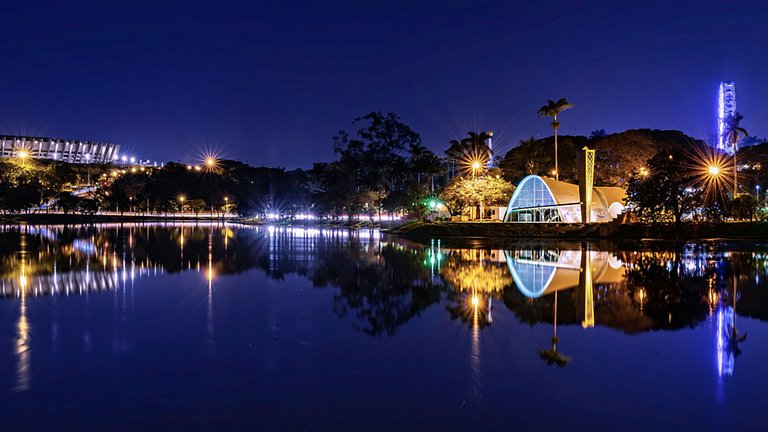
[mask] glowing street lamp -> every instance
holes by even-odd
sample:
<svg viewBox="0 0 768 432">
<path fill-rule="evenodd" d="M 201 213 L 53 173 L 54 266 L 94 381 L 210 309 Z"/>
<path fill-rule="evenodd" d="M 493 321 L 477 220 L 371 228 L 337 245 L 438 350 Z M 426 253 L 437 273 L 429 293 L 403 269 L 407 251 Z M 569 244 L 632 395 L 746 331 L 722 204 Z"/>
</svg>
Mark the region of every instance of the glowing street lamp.
<svg viewBox="0 0 768 432">
<path fill-rule="evenodd" d="M 479 160 L 474 160 L 471 165 L 473 178 L 475 175 L 477 170 L 481 168 L 482 166 L 482 165 Z"/>
<path fill-rule="evenodd" d="M 639 175 L 642 177 L 648 177 L 650 174 L 649 170 L 645 167 L 641 167 L 639 170 Z"/>
<path fill-rule="evenodd" d="M 711 176 L 715 177 L 720 175 L 721 171 L 720 167 L 719 167 L 715 165 L 710 165 L 708 168 L 708 174 Z"/>
<path fill-rule="evenodd" d="M 17 153 L 17 157 L 23 160 L 25 160 L 29 157 L 29 153 L 28 150 L 24 149 L 20 149 Z"/>
<path fill-rule="evenodd" d="M 185 212 L 184 211 L 184 203 L 186 199 L 187 198 L 183 195 L 179 195 L 178 198 L 179 203 L 180 201 L 181 209 L 181 213 Z"/>
</svg>

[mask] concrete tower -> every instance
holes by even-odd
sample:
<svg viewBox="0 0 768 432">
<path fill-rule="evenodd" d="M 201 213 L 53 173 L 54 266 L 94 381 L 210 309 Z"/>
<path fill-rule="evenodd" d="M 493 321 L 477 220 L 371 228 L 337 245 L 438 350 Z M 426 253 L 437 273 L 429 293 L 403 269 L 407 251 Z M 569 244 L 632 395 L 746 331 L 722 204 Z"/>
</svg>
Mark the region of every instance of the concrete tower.
<svg viewBox="0 0 768 432">
<path fill-rule="evenodd" d="M 489 159 L 487 163 L 487 167 L 492 168 L 490 167 L 495 167 L 495 159 L 493 151 L 493 142 L 492 138 L 493 136 L 493 132 L 488 130 L 486 134 L 487 136 L 485 143 L 489 150 Z"/>
</svg>

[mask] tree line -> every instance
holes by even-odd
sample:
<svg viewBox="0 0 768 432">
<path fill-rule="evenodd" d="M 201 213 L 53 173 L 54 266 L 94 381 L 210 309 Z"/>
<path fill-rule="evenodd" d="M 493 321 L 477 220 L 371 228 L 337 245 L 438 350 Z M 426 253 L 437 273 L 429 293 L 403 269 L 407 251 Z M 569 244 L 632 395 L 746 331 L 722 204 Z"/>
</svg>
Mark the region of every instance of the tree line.
<svg viewBox="0 0 768 432">
<path fill-rule="evenodd" d="M 529 174 L 557 177 L 562 181 L 578 182 L 574 161 L 584 146 L 596 150 L 596 185 L 620 186 L 628 191 L 629 206 L 641 220 L 749 218 L 761 215 L 760 195 L 750 193 L 766 179 L 761 167 L 768 165 L 768 143 L 740 149 L 737 144 L 747 135 L 739 125 L 742 116 L 734 117 L 728 128 L 728 142 L 736 152 L 734 158 L 712 150 L 705 143 L 678 132 L 641 129 L 609 134 L 598 128 L 589 137 L 558 135 L 560 112 L 574 106 L 564 99 L 549 102 L 538 111 L 540 115 L 552 117 L 553 137 L 525 139 L 503 155 L 495 154 L 491 146 L 492 131 L 471 131 L 464 137 L 450 141 L 441 155 L 426 147 L 420 135 L 393 113 L 372 112 L 353 120 L 351 130 L 341 130 L 332 137 L 335 159 L 314 164 L 311 169 L 258 168 L 234 160 L 219 160 L 194 166 L 170 162 L 161 168 L 104 164 L 77 165 L 54 161 L 12 158 L 0 160 L 0 210 L 7 212 L 58 210 L 89 213 L 100 210 L 158 213 L 188 212 L 218 214 L 233 211 L 245 216 L 291 218 L 304 214 L 335 218 L 357 215 L 407 214 L 419 217 L 434 210 L 435 202 L 444 204 L 448 213 L 488 217 L 490 207 L 507 205 L 517 182 Z M 718 175 L 701 171 L 714 163 L 718 164 Z M 733 176 L 736 188 L 728 186 Z"/>
</svg>

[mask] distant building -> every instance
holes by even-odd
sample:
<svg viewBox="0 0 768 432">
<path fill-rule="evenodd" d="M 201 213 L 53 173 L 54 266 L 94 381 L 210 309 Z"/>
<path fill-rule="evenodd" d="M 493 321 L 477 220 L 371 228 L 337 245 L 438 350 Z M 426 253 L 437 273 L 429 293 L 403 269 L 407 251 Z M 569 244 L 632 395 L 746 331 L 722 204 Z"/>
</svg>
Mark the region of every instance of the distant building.
<svg viewBox="0 0 768 432">
<path fill-rule="evenodd" d="M 24 155 L 31 158 L 55 160 L 72 163 L 104 163 L 118 160 L 120 146 L 116 144 L 87 141 L 35 137 L 15 136 L 0 136 L 0 157 L 6 158 Z"/>
<path fill-rule="evenodd" d="M 718 109 L 718 124 L 717 149 L 732 154 L 734 150 L 728 146 L 724 136 L 725 122 L 728 117 L 733 116 L 736 112 L 736 98 L 735 83 L 730 81 L 720 82 L 719 90 Z"/>
</svg>

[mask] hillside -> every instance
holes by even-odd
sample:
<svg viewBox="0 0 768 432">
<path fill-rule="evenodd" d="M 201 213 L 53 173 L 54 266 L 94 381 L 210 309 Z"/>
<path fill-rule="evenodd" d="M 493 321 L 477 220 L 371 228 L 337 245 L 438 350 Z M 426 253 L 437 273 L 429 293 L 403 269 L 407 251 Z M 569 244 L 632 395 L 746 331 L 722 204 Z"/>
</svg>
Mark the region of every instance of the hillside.
<svg viewBox="0 0 768 432">
<path fill-rule="evenodd" d="M 580 151 L 585 146 L 596 150 L 596 183 L 602 185 L 624 186 L 631 172 L 639 168 L 651 157 L 660 151 L 676 149 L 690 150 L 705 145 L 703 141 L 692 138 L 679 131 L 667 130 L 633 129 L 603 137 L 592 139 L 582 136 L 558 136 L 558 145 L 561 180 L 577 182 L 575 162 Z M 507 152 L 500 164 L 506 178 L 515 183 L 528 174 L 547 175 L 554 167 L 554 137 L 549 137 L 529 142 L 525 142 Z"/>
</svg>

